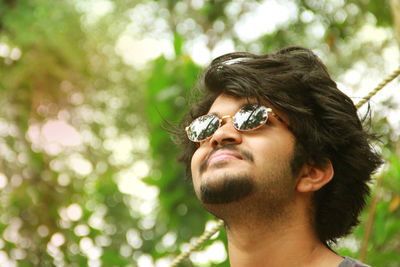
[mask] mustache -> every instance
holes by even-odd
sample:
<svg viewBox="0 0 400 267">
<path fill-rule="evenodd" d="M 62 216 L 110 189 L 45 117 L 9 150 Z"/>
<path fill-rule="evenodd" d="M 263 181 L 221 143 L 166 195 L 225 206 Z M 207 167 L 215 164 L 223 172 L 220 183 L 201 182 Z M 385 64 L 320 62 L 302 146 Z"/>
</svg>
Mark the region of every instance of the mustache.
<svg viewBox="0 0 400 267">
<path fill-rule="evenodd" d="M 217 151 L 221 149 L 225 149 L 232 150 L 237 152 L 241 155 L 243 159 L 247 160 L 253 163 L 254 162 L 254 158 L 251 152 L 246 150 L 240 149 L 236 146 L 231 144 L 227 144 L 225 145 L 220 146 L 213 148 L 213 149 L 208 155 L 205 160 L 201 163 L 200 168 L 200 173 L 204 172 L 204 171 L 206 168 L 210 157 Z"/>
</svg>

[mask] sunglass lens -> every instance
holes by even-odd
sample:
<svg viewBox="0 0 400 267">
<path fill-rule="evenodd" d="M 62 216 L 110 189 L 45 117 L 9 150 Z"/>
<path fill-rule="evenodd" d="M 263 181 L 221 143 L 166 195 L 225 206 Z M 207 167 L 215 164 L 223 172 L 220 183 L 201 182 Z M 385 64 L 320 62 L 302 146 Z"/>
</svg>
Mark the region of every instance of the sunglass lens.
<svg viewBox="0 0 400 267">
<path fill-rule="evenodd" d="M 212 115 L 205 115 L 194 120 L 189 127 L 188 132 L 187 130 L 188 138 L 191 140 L 197 142 L 204 140 L 213 135 L 214 132 L 218 129 L 219 125 L 219 120 L 216 116 Z"/>
<path fill-rule="evenodd" d="M 267 109 L 263 106 L 253 105 L 254 106 L 245 107 L 238 111 L 235 116 L 234 119 L 234 125 L 236 129 L 241 130 L 249 130 L 254 129 L 260 126 L 265 123 L 268 117 L 268 113 Z"/>
</svg>

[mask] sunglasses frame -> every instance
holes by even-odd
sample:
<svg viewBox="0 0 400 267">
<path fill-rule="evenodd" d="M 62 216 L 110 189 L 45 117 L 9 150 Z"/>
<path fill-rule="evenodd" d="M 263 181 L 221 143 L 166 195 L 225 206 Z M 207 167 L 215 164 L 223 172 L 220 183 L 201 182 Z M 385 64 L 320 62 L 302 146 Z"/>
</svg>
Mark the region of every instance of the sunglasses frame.
<svg viewBox="0 0 400 267">
<path fill-rule="evenodd" d="M 221 117 L 221 118 L 214 114 L 207 114 L 200 116 L 195 119 L 186 127 L 185 128 L 186 133 L 189 140 L 196 143 L 199 143 L 212 137 L 216 131 L 220 128 L 223 120 L 229 118 L 230 118 L 234 119 L 237 114 L 245 107 L 241 107 L 233 116 L 231 115 L 225 115 Z M 194 122 L 200 118 L 204 117 L 206 116 L 211 116 L 215 117 L 219 120 L 219 124 L 218 127 L 211 136 L 210 136 L 198 141 L 195 141 L 189 138 L 189 130 L 191 126 Z M 265 125 L 269 118 L 269 113 L 270 113 L 275 117 L 287 127 L 288 127 L 288 124 L 278 115 L 270 108 L 263 105 L 259 105 L 255 104 L 250 106 L 255 106 L 262 107 L 266 109 L 267 114 L 266 118 L 263 123 L 256 127 L 255 128 L 242 130 L 243 129 L 237 129 L 233 123 L 234 128 L 238 131 L 243 131 L 243 132 L 256 130 Z"/>
</svg>

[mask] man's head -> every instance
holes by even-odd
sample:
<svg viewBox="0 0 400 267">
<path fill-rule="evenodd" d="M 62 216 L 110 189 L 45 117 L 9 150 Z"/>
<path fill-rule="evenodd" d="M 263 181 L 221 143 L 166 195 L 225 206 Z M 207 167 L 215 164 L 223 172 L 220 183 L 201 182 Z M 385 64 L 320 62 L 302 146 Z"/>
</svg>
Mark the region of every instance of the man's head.
<svg viewBox="0 0 400 267">
<path fill-rule="evenodd" d="M 227 219 L 227 215 L 235 217 L 234 212 L 256 215 L 258 221 L 266 219 L 270 221 L 280 219 L 289 204 L 293 203 L 294 197 L 295 184 L 290 166 L 295 140 L 294 136 L 288 129 L 287 125 L 273 116 L 271 111 L 256 100 L 236 97 L 221 93 L 215 100 L 209 110 L 207 116 L 202 116 L 189 127 L 188 131 L 194 135 L 200 133 L 201 139 L 198 147 L 192 157 L 191 164 L 192 179 L 197 196 L 209 211 L 219 217 Z M 232 204 L 231 208 L 227 208 L 227 204 Z M 244 210 L 251 206 L 251 210 Z M 193 125 L 197 125 L 194 130 Z"/>
<path fill-rule="evenodd" d="M 368 182 L 371 175 L 381 163 L 379 156 L 374 152 L 369 143 L 371 136 L 364 131 L 353 103 L 350 98 L 337 89 L 336 83 L 330 78 L 326 68 L 310 50 L 299 47 L 287 47 L 276 52 L 260 56 L 244 53 L 233 53 L 216 58 L 205 71 L 200 86 L 203 91 L 202 99 L 193 105 L 181 123 L 186 126 L 197 117 L 215 112 L 219 118 L 229 115 L 222 120 L 221 127 L 209 138 L 199 143 L 190 142 L 183 130 L 178 140 L 184 149 L 180 159 L 186 164 L 188 177 L 193 177 L 196 192 L 204 204 L 208 201 L 223 203 L 247 197 L 256 191 L 264 193 L 266 200 L 273 201 L 272 197 L 283 203 L 288 203 L 292 200 L 289 192 L 282 190 L 276 194 L 277 189 L 286 188 L 290 191 L 294 185 L 288 178 L 296 178 L 305 165 L 327 170 L 327 183 L 313 194 L 313 222 L 318 236 L 322 242 L 327 243 L 350 232 L 351 227 L 358 223 L 358 216 L 365 203 L 365 197 L 369 194 Z M 269 116 L 267 124 L 253 131 L 242 132 L 233 128 L 232 117 L 241 107 L 250 104 L 265 105 L 279 116 Z M 281 117 L 286 124 L 277 119 Z M 271 207 L 277 206 L 275 201 Z"/>
</svg>

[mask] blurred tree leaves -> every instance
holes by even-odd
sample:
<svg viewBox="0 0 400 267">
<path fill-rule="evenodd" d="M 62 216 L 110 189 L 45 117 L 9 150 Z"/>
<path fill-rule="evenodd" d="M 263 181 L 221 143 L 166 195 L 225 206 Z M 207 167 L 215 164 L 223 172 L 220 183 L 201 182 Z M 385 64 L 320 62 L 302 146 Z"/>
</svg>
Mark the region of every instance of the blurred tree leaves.
<svg viewBox="0 0 400 267">
<path fill-rule="evenodd" d="M 246 22 L 253 12 L 261 7 L 264 1 L 187 1 L 169 0 L 147 1 L 106 0 L 98 1 L 81 0 L 67 1 L 8 1 L 0 2 L 0 147 L 0 250 L 3 266 L 161 266 L 182 250 L 192 237 L 201 234 L 207 221 L 213 218 L 200 206 L 194 195 L 190 181 L 185 181 L 183 167 L 176 163 L 177 149 L 162 127 L 164 120 L 177 123 L 187 109 L 191 97 L 189 91 L 201 73 L 202 68 L 194 55 L 196 42 L 202 42 L 209 53 L 202 57 L 215 56 L 223 43 L 229 40 L 235 50 L 264 53 L 293 43 L 313 48 L 327 64 L 333 76 L 342 81 L 347 71 L 359 63 L 374 67 L 382 76 L 388 67 L 381 54 L 393 46 L 389 1 L 316 1 L 310 0 L 270 1 L 293 9 L 295 15 L 269 32 L 256 36 L 250 41 L 240 35 L 237 25 Z M 400 217 L 399 210 L 400 182 L 399 143 L 397 130 L 390 127 L 384 112 L 377 112 L 373 122 L 374 129 L 383 134 L 382 148 L 389 163 L 384 172 L 384 179 L 368 248 L 367 263 L 377 266 L 398 266 Z M 126 57 L 137 56 L 143 51 L 134 42 L 147 39 L 168 39 L 168 50 L 158 43 L 153 56 L 146 64 L 132 64 Z M 361 224 L 350 238 L 337 247 L 340 252 L 357 258 L 365 226 Z M 389 37 L 377 40 L 360 38 L 367 26 L 385 31 Z M 222 232 L 217 239 L 207 240 L 206 248 L 221 239 L 226 245 L 226 238 Z M 229 266 L 227 259 L 218 259 L 208 265 Z M 389 101 L 383 104 L 386 110 L 395 110 L 397 105 Z M 117 48 L 125 39 L 127 48 L 122 52 Z M 368 212 L 367 208 L 362 217 L 365 222 Z M 355 240 L 355 245 L 347 245 L 349 240 Z M 192 267 L 195 261 L 182 264 Z M 262 33 L 264 25 L 257 25 Z M 359 85 L 354 82 L 355 92 Z"/>
</svg>

